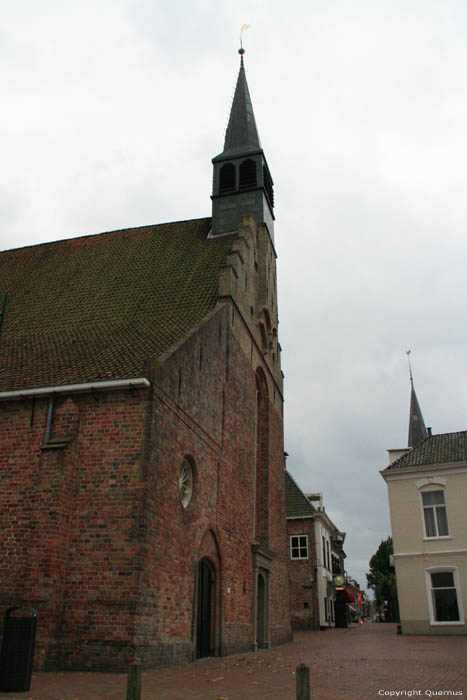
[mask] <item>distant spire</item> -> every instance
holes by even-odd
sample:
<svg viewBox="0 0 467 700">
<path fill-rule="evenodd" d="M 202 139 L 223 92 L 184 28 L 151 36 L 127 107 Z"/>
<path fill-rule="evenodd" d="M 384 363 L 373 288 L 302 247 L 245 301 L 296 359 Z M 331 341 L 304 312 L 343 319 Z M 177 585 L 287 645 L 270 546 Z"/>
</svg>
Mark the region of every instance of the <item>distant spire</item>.
<svg viewBox="0 0 467 700">
<path fill-rule="evenodd" d="M 411 394 L 409 420 L 408 447 L 412 447 L 428 437 L 428 432 L 426 428 L 422 414 L 415 391 L 410 361 L 411 349 L 406 352 L 408 358 L 411 387 Z"/>
<path fill-rule="evenodd" d="M 240 57 L 240 67 L 228 125 L 226 133 L 223 153 L 220 155 L 233 155 L 261 149 L 261 147 L 246 78 L 243 57 L 245 51 L 242 46 L 239 51 Z"/>
</svg>

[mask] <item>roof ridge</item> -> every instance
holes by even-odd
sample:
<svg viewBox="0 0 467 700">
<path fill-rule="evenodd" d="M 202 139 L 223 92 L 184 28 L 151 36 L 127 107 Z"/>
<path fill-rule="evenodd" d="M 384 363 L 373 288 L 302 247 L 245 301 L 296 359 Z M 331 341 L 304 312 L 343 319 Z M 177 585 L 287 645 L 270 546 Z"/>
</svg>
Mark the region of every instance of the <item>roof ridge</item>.
<svg viewBox="0 0 467 700">
<path fill-rule="evenodd" d="M 415 468 L 425 466 L 458 462 L 467 461 L 467 456 L 462 456 L 462 450 L 467 450 L 467 430 L 461 431 L 454 431 L 432 435 L 428 436 L 412 447 L 409 447 L 405 453 L 392 463 L 382 469 L 382 473 L 404 468 Z"/>
<path fill-rule="evenodd" d="M 170 221 L 154 224 L 148 224 L 137 226 L 132 226 L 93 233 L 91 234 L 73 235 L 68 238 L 64 238 L 48 241 L 43 241 L 39 243 L 33 243 L 28 245 L 0 250 L 0 254 L 40 247 L 41 246 L 47 246 L 55 244 L 92 238 L 99 236 L 121 233 L 127 231 L 139 231 L 144 229 L 157 228 L 165 226 L 178 225 L 186 223 L 198 222 L 202 222 L 213 219 L 211 215 L 206 217 L 197 217 L 189 219 L 185 219 L 176 221 Z"/>
</svg>

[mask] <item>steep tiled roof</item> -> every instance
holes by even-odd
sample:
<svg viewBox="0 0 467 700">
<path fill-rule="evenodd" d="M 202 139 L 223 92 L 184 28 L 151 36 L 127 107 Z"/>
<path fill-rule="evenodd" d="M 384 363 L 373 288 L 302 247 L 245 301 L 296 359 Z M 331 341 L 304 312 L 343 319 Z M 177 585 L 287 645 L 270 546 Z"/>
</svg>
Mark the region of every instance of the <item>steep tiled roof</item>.
<svg viewBox="0 0 467 700">
<path fill-rule="evenodd" d="M 194 220 L 122 230 L 7 251 L 0 254 L 0 305 L 6 291 L 8 300 L 0 343 L 0 391 L 142 376 L 146 360 L 159 356 L 180 339 L 215 306 L 218 286 L 218 273 L 232 242 L 227 239 L 206 239 L 212 220 L 206 218 Z"/>
<path fill-rule="evenodd" d="M 309 517 L 315 514 L 316 510 L 311 504 L 290 475 L 286 470 L 285 474 L 286 486 L 286 517 Z"/>
<path fill-rule="evenodd" d="M 462 432 L 450 433 L 435 435 L 427 438 L 411 449 L 407 453 L 383 470 L 385 473 L 399 469 L 413 468 L 424 466 L 450 463 L 463 461 L 467 461 L 467 430 Z"/>
</svg>

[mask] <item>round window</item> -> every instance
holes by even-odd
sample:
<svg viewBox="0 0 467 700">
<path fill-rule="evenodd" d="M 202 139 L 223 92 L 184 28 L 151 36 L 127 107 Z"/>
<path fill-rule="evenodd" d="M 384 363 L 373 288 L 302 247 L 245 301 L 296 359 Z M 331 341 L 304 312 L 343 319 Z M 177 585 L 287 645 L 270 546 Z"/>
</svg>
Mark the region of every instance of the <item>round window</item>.
<svg viewBox="0 0 467 700">
<path fill-rule="evenodd" d="M 188 506 L 192 498 L 193 493 L 194 481 L 193 467 L 188 459 L 184 459 L 179 471 L 179 494 L 180 500 L 184 508 Z"/>
</svg>

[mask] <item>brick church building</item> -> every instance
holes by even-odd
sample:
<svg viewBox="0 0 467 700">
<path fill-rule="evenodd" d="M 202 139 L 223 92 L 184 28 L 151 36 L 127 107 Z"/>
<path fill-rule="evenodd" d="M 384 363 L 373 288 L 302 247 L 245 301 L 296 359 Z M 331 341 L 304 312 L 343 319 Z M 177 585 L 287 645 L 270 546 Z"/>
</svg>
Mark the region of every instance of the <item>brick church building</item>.
<svg viewBox="0 0 467 700">
<path fill-rule="evenodd" d="M 257 131 L 242 58 L 223 151 L 213 159 L 212 217 L 109 232 L 11 250 L 0 253 L 0 474 L 1 478 L 0 615 L 12 604 L 34 606 L 37 610 L 36 668 L 117 669 L 138 658 L 147 667 L 265 647 L 290 640 L 284 483 L 283 396 L 278 324 L 272 180 Z"/>
</svg>

